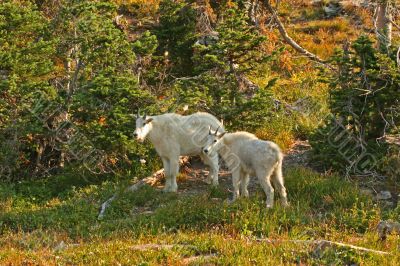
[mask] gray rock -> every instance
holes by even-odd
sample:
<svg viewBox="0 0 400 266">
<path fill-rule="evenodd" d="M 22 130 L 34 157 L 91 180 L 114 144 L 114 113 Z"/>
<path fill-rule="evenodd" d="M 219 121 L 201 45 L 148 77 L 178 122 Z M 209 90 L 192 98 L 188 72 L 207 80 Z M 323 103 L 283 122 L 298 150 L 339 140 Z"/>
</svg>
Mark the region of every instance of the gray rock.
<svg viewBox="0 0 400 266">
<path fill-rule="evenodd" d="M 380 221 L 380 222 L 377 227 L 377 231 L 381 240 L 385 240 L 388 234 L 396 234 L 400 235 L 400 223 L 398 222 L 392 221 L 388 220 L 390 221 Z"/>
<path fill-rule="evenodd" d="M 392 197 L 391 193 L 388 191 L 380 191 L 377 196 L 377 199 L 380 200 L 384 200 L 391 199 Z"/>
<path fill-rule="evenodd" d="M 361 188 L 360 191 L 360 193 L 364 195 L 373 197 L 375 194 L 373 190 L 368 188 Z"/>
<path fill-rule="evenodd" d="M 333 17 L 338 15 L 342 9 L 341 4 L 332 2 L 327 5 L 328 6 L 323 7 L 323 9 L 327 17 Z"/>
</svg>

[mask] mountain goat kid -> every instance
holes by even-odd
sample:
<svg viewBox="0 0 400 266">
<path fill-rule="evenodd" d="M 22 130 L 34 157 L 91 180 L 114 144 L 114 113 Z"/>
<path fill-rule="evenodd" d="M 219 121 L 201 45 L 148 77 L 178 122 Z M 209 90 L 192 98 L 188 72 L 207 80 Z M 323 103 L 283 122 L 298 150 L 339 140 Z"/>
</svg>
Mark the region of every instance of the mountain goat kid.
<svg viewBox="0 0 400 266">
<path fill-rule="evenodd" d="M 284 183 L 282 173 L 282 165 L 283 155 L 279 148 L 275 143 L 258 139 L 255 135 L 245 132 L 225 133 L 227 132 L 218 133 L 218 129 L 213 133 L 210 128 L 206 146 L 202 149 L 206 154 L 218 152 L 227 165 L 232 174 L 232 179 L 234 192 L 233 197 L 233 201 L 239 197 L 239 185 L 240 187 L 240 193 L 247 198 L 249 194 L 247 188 L 249 181 L 249 175 L 256 175 L 266 195 L 266 208 L 272 208 L 274 199 L 274 190 L 271 181 L 280 194 L 283 206 L 288 206 L 286 189 Z"/>
<path fill-rule="evenodd" d="M 214 153 L 210 153 L 206 154 L 202 153 L 202 148 L 206 142 L 209 129 L 209 125 L 220 128 L 222 132 L 224 130 L 219 120 L 210 114 L 201 112 L 186 116 L 173 113 L 169 113 L 156 116 L 148 116 L 145 114 L 141 117 L 138 111 L 136 122 L 136 127 L 134 135 L 139 142 L 143 142 L 147 136 L 154 146 L 158 154 L 162 160 L 166 179 L 166 183 L 164 189 L 165 192 L 176 192 L 177 188 L 176 177 L 179 171 L 179 156 L 184 155 L 192 156 L 199 155 L 205 164 L 210 166 L 210 172 L 207 182 L 217 186 L 218 184 L 218 175 L 219 169 L 218 158 L 218 154 Z"/>
</svg>

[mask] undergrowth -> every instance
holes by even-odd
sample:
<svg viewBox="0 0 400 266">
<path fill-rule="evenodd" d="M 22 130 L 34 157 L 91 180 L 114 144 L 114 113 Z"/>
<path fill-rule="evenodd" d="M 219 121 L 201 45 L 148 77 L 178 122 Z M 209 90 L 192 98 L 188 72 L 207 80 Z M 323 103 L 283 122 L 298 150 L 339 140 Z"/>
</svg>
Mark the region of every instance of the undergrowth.
<svg viewBox="0 0 400 266">
<path fill-rule="evenodd" d="M 226 187 L 210 188 L 195 194 L 164 194 L 160 190 L 147 186 L 134 193 L 121 193 L 107 210 L 102 220 L 97 219 L 100 204 L 117 190 L 121 191 L 122 181 L 103 181 L 90 185 L 84 180 L 75 180 L 71 186 L 57 187 L 50 185 L 65 180 L 63 176 L 39 182 L 0 185 L 0 226 L 1 230 L 0 249 L 0 263 L 28 261 L 39 264 L 103 264 L 116 263 L 180 264 L 185 258 L 202 254 L 216 254 L 211 260 L 218 264 L 229 264 L 233 263 L 246 264 L 264 261 L 276 264 L 304 263 L 329 264 L 365 263 L 371 265 L 380 262 L 389 263 L 400 259 L 396 244 L 398 237 L 392 236 L 384 243 L 379 242 L 374 228 L 382 218 L 399 218 L 399 210 L 386 210 L 358 191 L 356 184 L 344 181 L 341 177 L 334 175 L 323 175 L 304 168 L 291 168 L 284 173 L 291 207 L 283 209 L 277 199 L 274 210 L 266 210 L 264 195 L 260 189 L 251 194 L 249 199 L 242 199 L 230 205 L 226 200 L 230 195 Z M 343 248 L 336 250 L 333 246 L 315 255 L 312 246 L 290 243 L 290 239 L 310 240 L 325 239 L 344 242 L 376 249 L 381 249 L 397 254 L 390 258 L 371 254 L 366 254 Z M 145 250 L 129 252 L 133 246 L 146 243 L 173 244 L 178 246 L 172 249 Z M 259 243 L 255 239 L 273 239 L 283 242 L 279 244 Z M 62 241 L 66 247 L 59 248 Z"/>
</svg>

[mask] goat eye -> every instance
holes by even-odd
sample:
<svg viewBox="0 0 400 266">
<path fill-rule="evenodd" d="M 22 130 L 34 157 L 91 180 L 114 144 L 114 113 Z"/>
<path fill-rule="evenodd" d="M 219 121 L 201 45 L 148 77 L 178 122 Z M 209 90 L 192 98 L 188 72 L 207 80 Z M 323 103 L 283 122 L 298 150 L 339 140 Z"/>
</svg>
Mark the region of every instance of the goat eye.
<svg viewBox="0 0 400 266">
<path fill-rule="evenodd" d="M 214 143 L 218 142 L 216 141 L 218 140 L 214 140 Z"/>
<path fill-rule="evenodd" d="M 147 123 L 143 123 L 143 126 L 147 125 L 145 124 Z"/>
</svg>

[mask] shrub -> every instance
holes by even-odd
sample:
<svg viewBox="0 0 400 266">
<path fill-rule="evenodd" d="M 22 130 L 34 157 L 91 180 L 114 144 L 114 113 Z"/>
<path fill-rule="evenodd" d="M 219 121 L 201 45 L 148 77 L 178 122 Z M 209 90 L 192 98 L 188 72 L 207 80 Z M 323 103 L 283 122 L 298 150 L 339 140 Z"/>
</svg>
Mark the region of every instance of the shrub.
<svg viewBox="0 0 400 266">
<path fill-rule="evenodd" d="M 0 87 L 2 95 L 0 102 L 0 144 L 3 148 L 0 152 L 0 174 L 7 175 L 13 179 L 31 178 L 53 174 L 59 171 L 72 168 L 74 172 L 88 173 L 110 173 L 125 174 L 140 169 L 139 158 L 149 153 L 143 146 L 138 146 L 131 138 L 134 123 L 130 114 L 134 113 L 138 107 L 151 105 L 155 100 L 150 93 L 139 88 L 133 67 L 136 57 L 132 47 L 142 54 L 154 51 L 154 36 L 145 35 L 141 43 L 132 44 L 127 37 L 113 22 L 113 16 L 117 7 L 112 3 L 85 1 L 72 1 L 60 6 L 58 18 L 50 23 L 34 4 L 15 4 L 12 0 L 0 3 L 0 31 L 5 33 L 0 37 L 0 42 L 4 48 L 0 53 L 0 73 L 4 74 Z"/>
<path fill-rule="evenodd" d="M 343 172 L 355 174 L 372 174 L 378 172 L 379 159 L 383 157 L 387 150 L 387 144 L 377 142 L 382 137 L 389 133 L 397 134 L 400 120 L 400 115 L 394 111 L 399 104 L 400 76 L 394 55 L 383 54 L 373 47 L 372 41 L 367 37 L 361 36 L 349 49 L 338 51 L 333 60 L 339 70 L 329 77 L 331 88 L 330 109 L 332 113 L 325 121 L 325 125 L 321 127 L 313 137 L 311 143 L 314 149 L 314 159 L 327 166 Z"/>
</svg>

